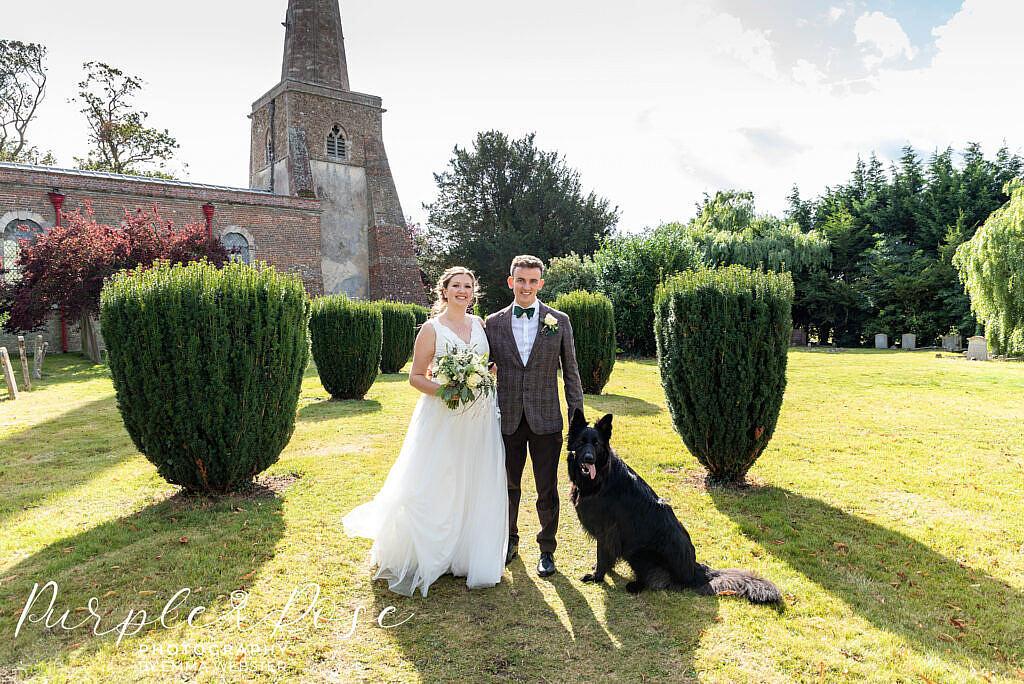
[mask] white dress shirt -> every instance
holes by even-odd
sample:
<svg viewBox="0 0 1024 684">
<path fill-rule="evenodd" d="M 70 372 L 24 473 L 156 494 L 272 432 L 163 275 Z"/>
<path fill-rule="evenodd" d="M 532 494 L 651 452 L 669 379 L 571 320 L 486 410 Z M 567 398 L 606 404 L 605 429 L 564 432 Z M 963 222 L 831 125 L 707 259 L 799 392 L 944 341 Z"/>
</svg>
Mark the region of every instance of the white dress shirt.
<svg viewBox="0 0 1024 684">
<path fill-rule="evenodd" d="M 539 300 L 535 299 L 532 307 L 524 307 L 527 309 L 533 309 L 533 314 L 529 319 L 525 313 L 517 318 L 513 312 L 512 323 L 513 332 L 524 367 L 527 363 L 536 338 L 539 322 Z M 513 311 L 517 304 L 513 302 Z"/>
</svg>

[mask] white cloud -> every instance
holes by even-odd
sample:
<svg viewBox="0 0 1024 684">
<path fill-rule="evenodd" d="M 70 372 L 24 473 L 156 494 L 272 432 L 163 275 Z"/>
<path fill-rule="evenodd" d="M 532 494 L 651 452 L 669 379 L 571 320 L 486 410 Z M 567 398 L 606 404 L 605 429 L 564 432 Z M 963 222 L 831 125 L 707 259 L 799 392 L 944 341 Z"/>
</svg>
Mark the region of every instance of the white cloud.
<svg viewBox="0 0 1024 684">
<path fill-rule="evenodd" d="M 902 55 L 912 61 L 919 51 L 913 46 L 898 20 L 889 16 L 877 11 L 860 15 L 854 26 L 854 33 L 858 44 L 864 44 L 868 46 L 864 54 L 864 61 L 866 66 L 873 68 L 888 60 L 894 59 Z"/>
<path fill-rule="evenodd" d="M 829 8 L 827 15 L 828 22 L 830 25 L 834 24 L 845 14 L 846 10 L 840 7 L 833 6 Z"/>
</svg>

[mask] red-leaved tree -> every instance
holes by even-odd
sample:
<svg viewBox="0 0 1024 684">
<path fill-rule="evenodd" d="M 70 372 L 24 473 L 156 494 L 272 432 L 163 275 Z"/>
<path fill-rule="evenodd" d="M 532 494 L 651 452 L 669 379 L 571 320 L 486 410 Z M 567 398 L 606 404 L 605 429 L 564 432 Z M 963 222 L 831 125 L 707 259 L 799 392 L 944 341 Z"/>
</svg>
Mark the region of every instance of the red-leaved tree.
<svg viewBox="0 0 1024 684">
<path fill-rule="evenodd" d="M 55 306 L 70 320 L 82 319 L 84 334 L 89 325 L 89 317 L 97 313 L 100 293 L 106 279 L 121 270 L 148 266 L 159 260 L 184 263 L 204 258 L 219 267 L 229 259 L 228 252 L 219 240 L 209 237 L 204 224 L 191 223 L 182 228 L 175 228 L 172 221 L 162 219 L 155 205 L 152 210 L 125 211 L 123 225 L 116 227 L 96 223 L 91 206 L 87 203 L 83 212 L 65 214 L 62 226 L 48 228 L 31 244 L 26 240 L 21 243 L 20 255 L 16 262 L 21 274 L 21 278 L 4 278 L 0 285 L 0 314 L 10 314 L 3 327 L 10 333 L 39 329 Z"/>
</svg>

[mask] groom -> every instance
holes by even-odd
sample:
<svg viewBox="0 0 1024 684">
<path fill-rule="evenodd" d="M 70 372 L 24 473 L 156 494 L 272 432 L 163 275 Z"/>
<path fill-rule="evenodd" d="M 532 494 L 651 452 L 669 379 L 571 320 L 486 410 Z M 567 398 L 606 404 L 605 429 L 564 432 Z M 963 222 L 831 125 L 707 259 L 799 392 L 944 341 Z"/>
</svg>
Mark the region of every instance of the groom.
<svg viewBox="0 0 1024 684">
<path fill-rule="evenodd" d="M 539 302 L 537 295 L 543 285 L 543 262 L 535 256 L 521 255 L 513 258 L 507 283 L 515 296 L 514 304 L 486 318 L 485 328 L 490 349 L 490 359 L 497 364 L 498 379 L 497 395 L 506 454 L 509 506 L 509 540 L 506 565 L 517 555 L 519 541 L 517 522 L 521 492 L 521 479 L 529 449 L 538 494 L 537 509 L 541 525 L 537 538 L 541 553 L 537 571 L 542 578 L 555 573 L 554 554 L 559 514 L 557 475 L 562 439 L 563 421 L 559 406 L 557 371 L 561 367 L 569 416 L 576 409 L 583 409 L 583 394 L 576 361 L 572 329 L 568 316 Z"/>
</svg>

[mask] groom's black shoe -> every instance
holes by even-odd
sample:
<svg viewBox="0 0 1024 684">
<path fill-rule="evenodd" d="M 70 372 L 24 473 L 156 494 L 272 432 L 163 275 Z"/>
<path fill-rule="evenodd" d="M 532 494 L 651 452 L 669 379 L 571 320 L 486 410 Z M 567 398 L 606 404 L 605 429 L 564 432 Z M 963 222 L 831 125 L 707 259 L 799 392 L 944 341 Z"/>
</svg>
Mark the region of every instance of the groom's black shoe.
<svg viewBox="0 0 1024 684">
<path fill-rule="evenodd" d="M 513 543 L 508 546 L 508 548 L 505 560 L 505 566 L 509 565 L 512 561 L 518 554 L 518 545 Z"/>
<path fill-rule="evenodd" d="M 547 577 L 555 573 L 555 566 L 552 552 L 541 552 L 537 568 L 538 577 Z"/>
</svg>

